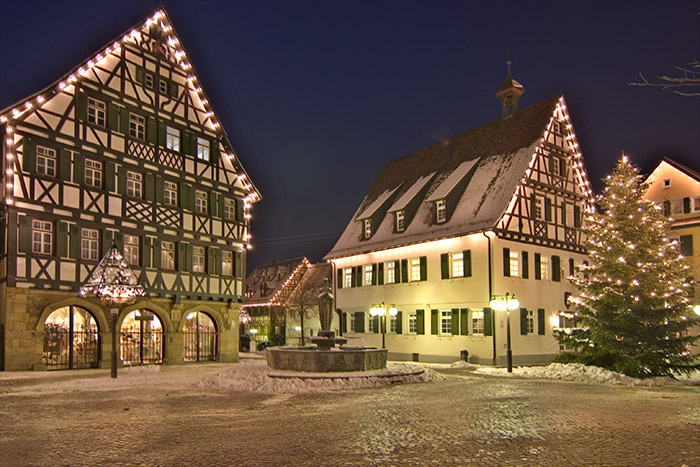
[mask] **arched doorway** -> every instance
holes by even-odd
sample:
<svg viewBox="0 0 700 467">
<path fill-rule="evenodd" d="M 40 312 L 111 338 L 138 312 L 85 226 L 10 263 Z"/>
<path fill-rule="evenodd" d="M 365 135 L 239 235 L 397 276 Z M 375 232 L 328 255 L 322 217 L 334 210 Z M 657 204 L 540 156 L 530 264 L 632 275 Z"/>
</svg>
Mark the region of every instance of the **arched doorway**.
<svg viewBox="0 0 700 467">
<path fill-rule="evenodd" d="M 88 310 L 75 306 L 65 306 L 54 311 L 45 319 L 44 328 L 43 362 L 48 369 L 64 369 L 97 368 L 99 360 L 99 331 L 96 319 Z"/>
<path fill-rule="evenodd" d="M 158 316 L 152 312 L 144 309 L 145 310 L 135 310 L 126 315 L 122 323 L 120 333 L 120 355 L 124 365 L 161 364 L 163 361 L 163 328 L 162 323 Z"/>
<path fill-rule="evenodd" d="M 185 318 L 183 329 L 183 357 L 185 362 L 208 361 L 215 361 L 218 357 L 218 335 L 214 321 L 207 314 L 197 311 L 188 314 Z"/>
</svg>

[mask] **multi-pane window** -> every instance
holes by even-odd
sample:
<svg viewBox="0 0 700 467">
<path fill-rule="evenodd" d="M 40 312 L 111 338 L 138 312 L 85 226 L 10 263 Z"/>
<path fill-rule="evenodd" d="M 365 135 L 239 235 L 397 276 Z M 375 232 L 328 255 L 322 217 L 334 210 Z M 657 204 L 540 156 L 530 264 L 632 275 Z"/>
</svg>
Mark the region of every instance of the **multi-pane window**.
<svg viewBox="0 0 700 467">
<path fill-rule="evenodd" d="M 102 188 L 103 167 L 102 162 L 87 159 L 83 162 L 85 163 L 85 168 L 84 177 L 85 185 L 90 186 L 97 188 Z"/>
<path fill-rule="evenodd" d="M 511 250 L 509 254 L 510 277 L 517 277 L 520 275 L 519 258 L 519 252 Z"/>
<path fill-rule="evenodd" d="M 416 313 L 411 311 L 408 315 L 408 333 L 412 334 L 416 334 L 417 330 L 417 322 Z"/>
<path fill-rule="evenodd" d="M 440 310 L 440 334 L 452 334 L 452 315 L 451 310 Z"/>
<path fill-rule="evenodd" d="M 99 230 L 82 228 L 81 231 L 81 259 L 91 261 L 98 261 L 99 239 Z"/>
<path fill-rule="evenodd" d="M 167 126 L 166 129 L 166 147 L 174 151 L 180 151 L 180 131 L 173 127 Z"/>
<path fill-rule="evenodd" d="M 439 223 L 444 223 L 446 220 L 446 205 L 445 200 L 439 200 L 435 202 L 436 216 L 436 222 Z"/>
<path fill-rule="evenodd" d="M 210 160 L 210 141 L 206 139 L 198 137 L 197 140 L 197 158 L 201 160 L 208 161 Z"/>
<path fill-rule="evenodd" d="M 542 256 L 540 260 L 540 277 L 543 279 L 550 279 L 549 274 L 549 258 L 545 256 Z"/>
<path fill-rule="evenodd" d="M 103 102 L 88 96 L 87 103 L 87 118 L 89 123 L 97 125 L 105 128 L 106 122 L 106 104 Z"/>
<path fill-rule="evenodd" d="M 420 258 L 413 258 L 409 260 L 410 262 L 410 281 L 421 281 L 421 273 Z"/>
<path fill-rule="evenodd" d="M 229 276 L 233 276 L 234 272 L 233 257 L 233 252 L 224 250 L 222 253 L 222 275 Z"/>
<path fill-rule="evenodd" d="M 350 313 L 350 324 L 349 322 L 350 330 L 351 332 L 355 332 L 356 328 L 356 318 L 355 313 Z"/>
<path fill-rule="evenodd" d="M 52 222 L 33 220 L 32 225 L 32 249 L 33 253 L 49 255 L 52 255 L 53 237 L 53 226 Z"/>
<path fill-rule="evenodd" d="M 398 316 L 390 316 L 389 328 L 389 332 L 393 333 L 397 333 L 398 327 Z"/>
<path fill-rule="evenodd" d="M 370 238 L 372 234 L 372 230 L 371 219 L 364 219 L 363 223 L 364 227 L 364 238 Z"/>
<path fill-rule="evenodd" d="M 684 213 L 683 203 L 683 199 L 676 199 L 671 201 L 671 211 L 672 215 L 679 215 Z"/>
<path fill-rule="evenodd" d="M 385 283 L 388 284 L 393 284 L 397 282 L 396 279 L 396 261 L 390 261 L 385 263 L 386 276 Z"/>
<path fill-rule="evenodd" d="M 195 192 L 195 209 L 196 213 L 201 214 L 206 214 L 208 211 L 208 201 L 206 192 L 197 190 Z"/>
<path fill-rule="evenodd" d="M 175 268 L 175 242 L 164 241 L 162 242 L 161 259 L 161 269 L 174 270 Z"/>
<path fill-rule="evenodd" d="M 193 255 L 192 260 L 192 271 L 198 273 L 205 273 L 205 248 L 198 246 L 194 246 L 192 251 Z"/>
<path fill-rule="evenodd" d="M 126 262 L 130 265 L 134 266 L 138 266 L 140 263 L 140 240 L 138 236 L 128 235 L 124 235 L 124 253 Z"/>
<path fill-rule="evenodd" d="M 373 282 L 373 265 L 369 264 L 364 266 L 364 283 L 370 286 Z"/>
<path fill-rule="evenodd" d="M 551 156 L 549 160 L 550 162 L 550 172 L 554 175 L 559 176 L 560 174 L 560 159 L 556 157 L 552 156 Z"/>
<path fill-rule="evenodd" d="M 127 174 L 127 184 L 126 182 L 127 196 L 137 198 L 141 198 L 143 193 L 142 186 L 142 175 L 139 173 L 128 171 Z"/>
<path fill-rule="evenodd" d="M 225 198 L 224 203 L 224 218 L 227 220 L 235 220 L 236 214 L 236 204 L 234 199 L 230 198 Z"/>
<path fill-rule="evenodd" d="M 464 264 L 463 253 L 462 252 L 458 253 L 454 253 L 450 255 L 451 267 L 451 277 L 464 277 Z"/>
<path fill-rule="evenodd" d="M 178 191 L 178 187 L 176 183 L 171 182 L 167 181 L 164 181 L 164 204 L 171 206 L 177 206 Z"/>
<path fill-rule="evenodd" d="M 483 311 L 474 311 L 471 313 L 472 331 L 473 334 L 484 334 L 484 315 Z"/>
<path fill-rule="evenodd" d="M 527 333 L 534 333 L 535 331 L 535 320 L 534 311 L 532 310 L 527 310 L 525 314 L 526 325 Z"/>
<path fill-rule="evenodd" d="M 396 220 L 396 230 L 397 232 L 401 232 L 405 230 L 405 214 L 403 210 L 395 212 Z"/>
<path fill-rule="evenodd" d="M 378 326 L 379 324 L 379 319 L 376 317 L 370 317 L 368 325 L 368 332 L 379 332 Z"/>
<path fill-rule="evenodd" d="M 160 79 L 159 82 L 159 90 L 161 94 L 163 94 L 167 95 L 168 93 L 168 83 L 166 80 L 162 79 Z"/>
<path fill-rule="evenodd" d="M 343 286 L 347 288 L 352 286 L 352 268 L 344 268 L 343 271 Z"/>
<path fill-rule="evenodd" d="M 534 214 L 536 219 L 541 219 L 543 218 L 542 199 L 541 197 L 535 197 L 535 212 Z"/>
<path fill-rule="evenodd" d="M 132 113 L 129 117 L 129 135 L 133 138 L 141 140 L 145 140 L 145 117 Z"/>
<path fill-rule="evenodd" d="M 154 77 L 152 74 L 148 73 L 146 73 L 145 76 L 145 86 L 150 89 L 153 89 L 154 85 Z"/>
<path fill-rule="evenodd" d="M 36 151 L 36 170 L 38 174 L 52 177 L 56 177 L 56 151 L 53 149 L 41 146 L 37 146 Z"/>
</svg>

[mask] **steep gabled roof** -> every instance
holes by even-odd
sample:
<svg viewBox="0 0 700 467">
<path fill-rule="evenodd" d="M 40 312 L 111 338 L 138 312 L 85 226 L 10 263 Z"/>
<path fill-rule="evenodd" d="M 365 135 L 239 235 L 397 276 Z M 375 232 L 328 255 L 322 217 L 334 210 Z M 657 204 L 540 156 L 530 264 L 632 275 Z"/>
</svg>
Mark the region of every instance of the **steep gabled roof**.
<svg viewBox="0 0 700 467">
<path fill-rule="evenodd" d="M 386 216 L 375 229 L 371 239 L 361 242 L 362 226 L 353 217 L 338 241 L 326 258 L 332 258 L 478 231 L 493 228 L 504 213 L 520 181 L 524 176 L 534 153 L 544 134 L 562 96 L 558 95 L 518 111 L 508 118 L 500 118 L 386 163 L 371 186 L 357 212 L 361 213 L 384 193 L 396 189 L 398 199 L 422 177 L 436 173 L 423 201 L 432 199 L 432 195 L 460 166 L 471 169 L 471 178 L 450 219 L 442 224 L 431 223 L 431 209 L 427 202 L 422 203 L 412 223 L 408 225 L 403 233 L 394 234 L 390 216 Z"/>
<path fill-rule="evenodd" d="M 662 162 L 665 162 L 671 166 L 697 181 L 700 182 L 700 173 L 690 168 L 671 159 L 667 157 L 662 158 Z"/>
<path fill-rule="evenodd" d="M 264 306 L 277 304 L 282 296 L 289 296 L 293 291 L 287 289 L 293 281 L 295 274 L 303 274 L 302 269 L 306 269 L 310 264 L 305 257 L 300 257 L 279 262 L 275 262 L 258 267 L 249 274 L 246 281 L 246 300 L 244 306 Z"/>
<path fill-rule="evenodd" d="M 239 180 L 248 193 L 247 202 L 252 203 L 261 200 L 261 194 L 253 184 L 239 160 L 224 129 L 215 113 L 198 76 L 164 8 L 160 8 L 154 14 L 123 33 L 52 84 L 36 93 L 12 105 L 0 110 L 0 124 L 10 122 L 14 119 L 19 119 L 35 108 L 41 106 L 55 96 L 77 83 L 81 76 L 87 75 L 94 66 L 98 65 L 110 55 L 118 56 L 124 43 L 138 42 L 140 34 L 148 32 L 151 27 L 159 28 L 163 38 L 164 46 L 180 68 L 187 74 L 188 91 L 194 95 L 205 111 L 205 124 L 213 131 L 220 134 L 224 143 L 227 153 L 222 155 L 225 164 L 229 164 L 239 176 Z"/>
</svg>

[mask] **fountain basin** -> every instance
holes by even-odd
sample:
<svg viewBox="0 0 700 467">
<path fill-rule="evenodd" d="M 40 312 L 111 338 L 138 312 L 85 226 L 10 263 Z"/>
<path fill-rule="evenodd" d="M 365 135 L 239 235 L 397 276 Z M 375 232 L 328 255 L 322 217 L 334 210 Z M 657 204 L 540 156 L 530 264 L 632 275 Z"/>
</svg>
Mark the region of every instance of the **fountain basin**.
<svg viewBox="0 0 700 467">
<path fill-rule="evenodd" d="M 267 366 L 276 370 L 287 370 L 307 372 L 335 372 L 366 371 L 386 368 L 387 358 L 387 350 L 370 347 L 342 347 L 336 350 L 319 350 L 314 347 L 268 347 L 266 351 Z"/>
</svg>

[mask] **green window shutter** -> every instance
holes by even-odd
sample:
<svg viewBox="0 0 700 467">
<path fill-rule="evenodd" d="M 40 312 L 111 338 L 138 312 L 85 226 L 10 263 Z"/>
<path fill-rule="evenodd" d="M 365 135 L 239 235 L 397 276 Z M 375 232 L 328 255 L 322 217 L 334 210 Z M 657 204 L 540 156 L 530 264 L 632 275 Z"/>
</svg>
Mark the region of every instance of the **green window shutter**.
<svg viewBox="0 0 700 467">
<path fill-rule="evenodd" d="M 157 269 L 161 269 L 161 260 L 162 250 L 161 241 L 158 239 L 153 239 L 152 243 L 153 247 L 153 267 Z"/>
<path fill-rule="evenodd" d="M 561 261 L 559 256 L 552 256 L 552 280 L 557 282 L 561 281 Z"/>
<path fill-rule="evenodd" d="M 104 184 L 105 190 L 113 192 L 115 189 L 115 182 L 116 164 L 112 162 L 106 162 L 105 167 L 105 182 Z"/>
<path fill-rule="evenodd" d="M 155 119 L 149 116 L 147 119 L 146 138 L 148 143 L 156 145 L 158 141 L 158 125 Z"/>
<path fill-rule="evenodd" d="M 194 155 L 191 151 L 191 143 L 193 135 L 192 133 L 186 130 L 182 130 L 182 142 L 181 152 L 188 155 Z"/>
<path fill-rule="evenodd" d="M 529 276 L 529 256 L 527 251 L 523 251 L 521 255 L 522 259 L 522 277 L 527 279 Z"/>
<path fill-rule="evenodd" d="M 692 235 L 684 235 L 679 237 L 680 243 L 680 253 L 685 257 L 689 257 L 693 256 L 694 251 L 693 244 L 693 239 Z"/>
<path fill-rule="evenodd" d="M 536 217 L 536 195 L 533 193 L 531 193 L 530 198 L 530 218 L 535 219 Z"/>
<path fill-rule="evenodd" d="M 158 135 L 157 144 L 162 147 L 166 147 L 166 127 L 165 123 L 161 122 L 158 122 Z"/>
<path fill-rule="evenodd" d="M 383 285 L 384 283 L 384 263 L 378 263 L 377 270 L 377 284 L 379 285 Z"/>
<path fill-rule="evenodd" d="M 433 335 L 437 335 L 438 333 L 438 310 L 436 309 L 431 309 L 431 334 Z"/>
<path fill-rule="evenodd" d="M 144 179 L 144 199 L 148 201 L 155 201 L 155 175 L 152 173 L 146 173 Z"/>
<path fill-rule="evenodd" d="M 236 221 L 239 223 L 244 223 L 245 220 L 244 215 L 244 201 L 241 199 L 237 199 L 235 200 L 236 206 Z"/>
<path fill-rule="evenodd" d="M 379 316 L 377 315 L 374 316 L 370 318 L 373 320 L 373 326 L 374 333 L 379 333 L 382 331 L 379 329 L 380 323 Z"/>
<path fill-rule="evenodd" d="M 548 223 L 552 221 L 552 205 L 551 200 L 549 197 L 545 197 L 545 219 Z"/>
<path fill-rule="evenodd" d="M 207 247 L 207 259 L 206 263 L 207 271 L 210 274 L 215 274 L 216 272 L 216 255 L 214 247 Z"/>
<path fill-rule="evenodd" d="M 691 206 L 690 199 L 689 197 L 685 197 L 684 199 L 683 197 L 683 212 L 686 214 L 691 212 Z"/>
<path fill-rule="evenodd" d="M 107 251 L 111 248 L 113 240 L 113 232 L 106 229 L 105 228 L 102 232 L 102 253 L 103 255 L 107 253 Z"/>
<path fill-rule="evenodd" d="M 472 275 L 472 267 L 471 254 L 471 250 L 464 250 L 463 253 L 463 261 L 464 277 L 471 277 Z"/>
<path fill-rule="evenodd" d="M 669 201 L 664 201 L 663 204 L 663 215 L 666 217 L 670 217 L 671 213 L 671 202 Z"/>
<path fill-rule="evenodd" d="M 119 110 L 113 103 L 109 102 L 108 107 L 107 123 L 109 131 L 117 132 L 119 127 Z"/>
<path fill-rule="evenodd" d="M 142 237 L 141 254 L 141 266 L 145 268 L 151 268 L 151 238 L 147 237 Z"/>
<path fill-rule="evenodd" d="M 581 216 L 580 207 L 578 206 L 574 206 L 574 227 L 581 227 Z"/>
<path fill-rule="evenodd" d="M 154 198 L 157 203 L 162 204 L 164 203 L 164 181 L 162 177 L 158 176 L 156 176 L 155 181 L 155 189 Z"/>
<path fill-rule="evenodd" d="M 452 314 L 451 318 L 452 332 L 450 332 L 454 335 L 458 335 L 459 333 L 460 317 L 460 310 L 455 308 L 451 310 Z"/>
<path fill-rule="evenodd" d="M 562 158 L 559 160 L 560 164 L 560 175 L 564 178 L 568 177 L 567 176 L 567 163 L 566 158 Z"/>
<path fill-rule="evenodd" d="M 217 275 L 221 275 L 222 273 L 222 253 L 220 249 L 218 248 L 213 248 L 214 249 L 215 265 L 215 274 Z"/>
<path fill-rule="evenodd" d="M 169 81 L 169 91 L 170 95 L 173 99 L 178 97 L 179 89 L 178 84 L 172 81 Z"/>
<path fill-rule="evenodd" d="M 189 204 L 189 186 L 186 182 L 182 181 L 180 183 L 178 196 L 179 194 L 179 200 L 180 208 L 188 210 L 193 210 Z"/>
<path fill-rule="evenodd" d="M 510 249 L 508 248 L 503 248 L 503 275 L 506 277 L 510 277 Z"/>
<path fill-rule="evenodd" d="M 136 70 L 136 81 L 139 83 L 143 84 L 145 80 L 145 71 L 143 67 L 137 67 Z"/>
<path fill-rule="evenodd" d="M 237 251 L 234 253 L 235 259 L 235 276 L 240 279 L 245 278 L 245 265 L 243 259 L 243 255 L 241 251 Z"/>
<path fill-rule="evenodd" d="M 355 315 L 355 332 L 362 333 L 366 332 L 365 331 L 364 312 L 356 312 Z"/>
<path fill-rule="evenodd" d="M 544 335 L 545 333 L 545 310 L 543 309 L 539 309 L 537 310 L 538 330 L 538 335 Z"/>
<path fill-rule="evenodd" d="M 357 281 L 356 268 L 353 266 L 351 269 L 351 287 L 357 287 Z"/>
<path fill-rule="evenodd" d="M 550 154 L 549 157 L 549 172 L 552 173 L 554 172 L 554 167 L 556 163 L 557 167 L 559 163 L 557 158 L 554 155 Z"/>
<path fill-rule="evenodd" d="M 396 334 L 402 334 L 402 311 L 397 311 L 396 320 Z"/>
<path fill-rule="evenodd" d="M 444 279 L 449 279 L 449 254 L 444 253 L 446 254 L 441 254 L 440 258 L 441 264 L 441 278 Z"/>
<path fill-rule="evenodd" d="M 124 135 L 129 135 L 129 118 L 130 112 L 125 108 L 119 108 L 119 132 Z"/>
<path fill-rule="evenodd" d="M 468 325 L 468 320 L 469 310 L 467 309 L 460 309 L 460 335 L 468 335 L 469 328 Z"/>
<path fill-rule="evenodd" d="M 372 281 L 371 285 L 377 285 L 377 264 L 375 263 L 376 264 L 372 264 Z"/>
<path fill-rule="evenodd" d="M 179 271 L 183 272 L 190 271 L 187 267 L 187 248 L 188 244 L 179 241 L 177 249 L 177 266 Z"/>
<path fill-rule="evenodd" d="M 56 250 L 57 256 L 62 258 L 68 256 L 68 224 L 59 221 L 57 227 Z"/>
<path fill-rule="evenodd" d="M 77 119 L 84 121 L 88 120 L 87 119 L 87 96 L 84 92 L 76 91 L 75 98 L 76 111 Z"/>
<path fill-rule="evenodd" d="M 569 260 L 569 275 L 572 276 L 575 274 L 575 265 L 574 260 L 575 259 L 571 258 Z"/>
<path fill-rule="evenodd" d="M 85 157 L 81 154 L 76 152 L 73 156 L 74 160 L 73 169 L 73 182 L 79 185 L 82 185 L 84 181 L 85 161 Z"/>
<path fill-rule="evenodd" d="M 343 287 L 343 272 L 342 268 L 341 268 L 336 271 L 337 279 L 337 289 L 342 289 Z"/>
<path fill-rule="evenodd" d="M 408 260 L 406 259 L 402 259 L 401 262 L 401 282 L 404 283 L 408 282 Z"/>
<path fill-rule="evenodd" d="M 25 136 L 23 142 L 23 152 L 22 167 L 22 171 L 26 173 L 36 173 L 36 143 L 29 136 Z"/>
<path fill-rule="evenodd" d="M 70 250 L 69 254 L 72 259 L 79 260 L 80 258 L 80 242 L 79 227 L 75 224 L 71 224 L 69 229 L 70 243 Z"/>
<path fill-rule="evenodd" d="M 424 335 L 425 333 L 425 322 L 424 311 L 423 309 L 419 309 L 417 310 L 416 311 L 416 334 L 420 335 Z"/>
<path fill-rule="evenodd" d="M 493 312 L 489 307 L 483 308 L 484 316 L 484 336 L 493 336 L 493 321 L 494 319 Z"/>
<path fill-rule="evenodd" d="M 196 210 L 195 209 L 195 199 L 196 191 L 194 187 L 188 185 L 188 193 L 187 191 L 188 197 L 188 201 L 189 209 L 192 211 Z"/>
<path fill-rule="evenodd" d="M 217 194 L 218 215 L 218 217 L 223 219 L 224 218 L 225 204 L 225 197 L 221 194 Z"/>
<path fill-rule="evenodd" d="M 566 225 L 566 203 L 564 202 L 562 202 L 561 207 L 561 225 Z"/>
<path fill-rule="evenodd" d="M 539 253 L 535 253 L 534 255 L 535 263 L 534 267 L 535 269 L 535 279 L 540 281 L 541 277 L 541 257 Z"/>
<path fill-rule="evenodd" d="M 425 256 L 421 256 L 420 259 L 420 280 L 422 281 L 426 281 L 427 279 L 427 257 Z"/>
<path fill-rule="evenodd" d="M 220 154 L 219 143 L 217 139 L 213 139 L 212 141 L 211 139 L 211 147 L 210 162 L 215 165 L 218 165 L 219 163 Z"/>
<path fill-rule="evenodd" d="M 362 266 L 358 266 L 356 267 L 357 287 L 361 287 L 364 285 L 368 285 L 370 284 L 365 284 L 363 280 L 363 270 Z"/>
<path fill-rule="evenodd" d="M 346 312 L 342 312 L 341 317 L 342 321 L 341 325 L 341 329 L 342 333 L 346 333 L 347 331 L 347 321 L 348 319 L 347 314 Z"/>
<path fill-rule="evenodd" d="M 209 206 L 209 215 L 212 217 L 217 217 L 218 206 L 217 199 L 217 193 L 210 190 L 208 199 L 209 198 L 208 202 Z"/>
<path fill-rule="evenodd" d="M 72 165 L 72 161 L 71 152 L 63 148 L 58 151 L 59 157 L 58 165 L 59 169 L 59 176 L 62 180 L 70 182 L 71 178 Z"/>
<path fill-rule="evenodd" d="M 123 254 L 123 233 L 119 231 L 115 231 L 112 236 L 114 242 L 121 253 Z"/>
<path fill-rule="evenodd" d="M 520 334 L 523 335 L 527 335 L 528 333 L 527 318 L 527 309 L 521 307 L 520 312 Z"/>
<path fill-rule="evenodd" d="M 118 172 L 118 193 L 125 197 L 126 194 L 126 188 L 127 184 L 126 182 L 127 176 L 127 172 L 126 168 L 122 166 L 123 167 L 119 167 Z"/>
</svg>

